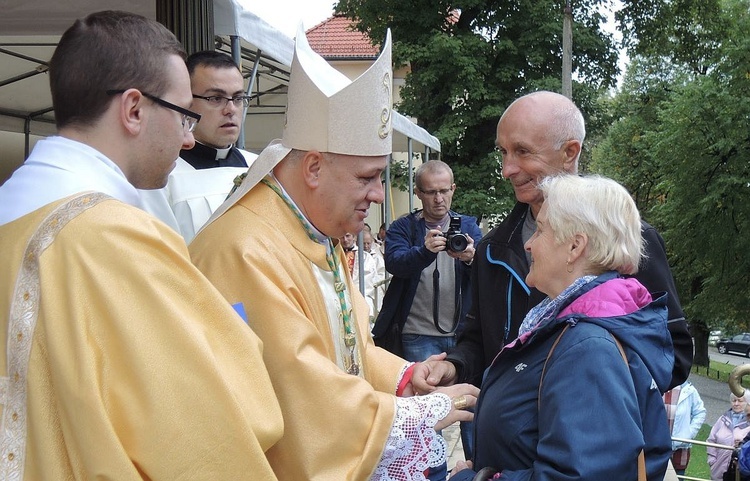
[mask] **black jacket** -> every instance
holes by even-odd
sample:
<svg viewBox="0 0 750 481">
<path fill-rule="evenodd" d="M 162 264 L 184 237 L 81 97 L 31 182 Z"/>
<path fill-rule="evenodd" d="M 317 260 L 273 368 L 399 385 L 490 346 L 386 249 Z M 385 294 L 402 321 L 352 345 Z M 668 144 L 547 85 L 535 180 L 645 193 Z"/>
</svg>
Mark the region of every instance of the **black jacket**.
<svg viewBox="0 0 750 481">
<path fill-rule="evenodd" d="M 517 203 L 511 213 L 502 223 L 487 234 L 477 246 L 471 276 L 472 304 L 465 320 L 464 329 L 447 359 L 456 365 L 460 382 L 471 382 L 479 386 L 482 374 L 505 344 L 517 337 L 519 327 L 527 312 L 547 296 L 527 286 L 525 281 L 529 268 L 522 240 L 522 228 L 529 208 L 527 204 Z M 670 388 L 680 384 L 689 376 L 693 357 L 693 344 L 667 260 L 664 243 L 658 232 L 646 222 L 642 222 L 642 235 L 645 241 L 645 257 L 635 277 L 653 294 L 664 292 L 668 294 L 668 326 L 674 346 L 675 360 Z"/>
</svg>

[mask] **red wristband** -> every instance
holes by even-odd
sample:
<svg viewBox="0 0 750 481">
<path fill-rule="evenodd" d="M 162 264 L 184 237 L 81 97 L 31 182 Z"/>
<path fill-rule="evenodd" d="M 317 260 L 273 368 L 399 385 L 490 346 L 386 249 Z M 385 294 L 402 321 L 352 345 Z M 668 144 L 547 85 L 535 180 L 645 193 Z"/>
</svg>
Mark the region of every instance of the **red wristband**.
<svg viewBox="0 0 750 481">
<path fill-rule="evenodd" d="M 397 388 L 396 395 L 401 396 L 406 387 L 411 381 L 414 369 L 417 364 L 415 363 L 408 367 L 401 379 Z"/>
</svg>

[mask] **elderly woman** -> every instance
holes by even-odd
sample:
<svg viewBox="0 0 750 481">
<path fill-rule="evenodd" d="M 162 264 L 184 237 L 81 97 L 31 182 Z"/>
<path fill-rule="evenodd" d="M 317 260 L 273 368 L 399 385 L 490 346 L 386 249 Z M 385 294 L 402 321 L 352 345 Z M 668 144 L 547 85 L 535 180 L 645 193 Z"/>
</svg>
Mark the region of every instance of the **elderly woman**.
<svg viewBox="0 0 750 481">
<path fill-rule="evenodd" d="M 475 416 L 475 470 L 492 467 L 500 480 L 523 480 L 636 481 L 643 451 L 648 480 L 662 480 L 671 454 L 670 434 L 661 393 L 669 387 L 674 354 L 666 324 L 667 314 L 665 295 L 653 302 L 651 294 L 637 280 L 626 277 L 637 272 L 642 250 L 639 213 L 632 199 L 622 186 L 607 178 L 564 175 L 545 179 L 540 187 L 546 199 L 536 219 L 537 230 L 524 246 L 532 262 L 526 282 L 549 296 L 529 312 L 521 326 L 519 337 L 503 349 L 486 372 Z M 451 481 L 473 479 L 472 463 L 458 462 Z"/>
<path fill-rule="evenodd" d="M 750 409 L 747 404 L 746 395 L 740 398 L 730 393 L 730 408 L 724 413 L 719 418 L 714 424 L 706 442 L 730 446 L 739 447 L 746 435 L 750 434 L 750 423 L 747 422 L 750 415 Z M 707 447 L 707 461 L 711 470 L 711 481 L 721 481 L 729 465 L 733 450 Z"/>
</svg>

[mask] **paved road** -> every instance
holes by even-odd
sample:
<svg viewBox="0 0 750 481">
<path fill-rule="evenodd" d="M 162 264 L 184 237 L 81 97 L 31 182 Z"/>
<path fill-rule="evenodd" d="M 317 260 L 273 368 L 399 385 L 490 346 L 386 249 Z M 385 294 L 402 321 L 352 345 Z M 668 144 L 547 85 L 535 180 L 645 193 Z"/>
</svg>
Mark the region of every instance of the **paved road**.
<svg viewBox="0 0 750 481">
<path fill-rule="evenodd" d="M 715 379 L 711 379 L 691 372 L 689 380 L 692 382 L 700 394 L 706 408 L 707 412 L 705 423 L 711 425 L 718 419 L 720 415 L 730 408 L 730 391 L 728 385 Z M 722 355 L 718 353 L 714 347 L 709 347 L 709 355 L 711 360 L 728 364 L 737 365 L 750 363 L 750 359 L 743 356 L 731 354 Z"/>
<path fill-rule="evenodd" d="M 706 408 L 706 418 L 704 422 L 709 425 L 713 425 L 719 417 L 731 407 L 730 402 L 730 391 L 728 385 L 715 379 L 711 379 L 691 372 L 689 379 L 698 391 L 703 401 Z"/>
<path fill-rule="evenodd" d="M 715 347 L 709 347 L 709 355 L 711 360 L 727 364 L 738 365 L 750 363 L 750 359 L 738 353 L 719 354 Z"/>
</svg>

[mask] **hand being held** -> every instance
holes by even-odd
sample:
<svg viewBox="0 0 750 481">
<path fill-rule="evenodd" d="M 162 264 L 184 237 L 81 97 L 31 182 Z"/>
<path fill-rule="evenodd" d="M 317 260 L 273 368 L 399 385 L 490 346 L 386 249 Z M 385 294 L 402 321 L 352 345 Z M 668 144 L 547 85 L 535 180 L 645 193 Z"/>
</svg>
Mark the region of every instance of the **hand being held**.
<svg viewBox="0 0 750 481">
<path fill-rule="evenodd" d="M 456 383 L 457 378 L 455 366 L 450 361 L 445 361 L 446 353 L 431 356 L 424 361 L 415 365 L 411 381 L 416 394 L 427 394 L 434 391 L 439 386 L 448 386 Z"/>
<path fill-rule="evenodd" d="M 473 408 L 476 404 L 480 389 L 473 385 L 464 383 L 451 386 L 438 387 L 434 392 L 439 392 L 445 394 L 451 398 L 452 402 L 451 410 L 449 414 L 435 425 L 435 430 L 441 430 L 451 425 L 456 422 L 465 421 L 473 421 L 474 413 L 465 409 L 469 408 Z"/>
<path fill-rule="evenodd" d="M 464 460 L 466 461 L 457 461 L 457 462 L 453 470 L 451 471 L 450 476 L 451 477 L 455 476 L 458 472 L 467 469 L 472 469 L 473 465 L 472 461 L 468 460 Z"/>
</svg>

